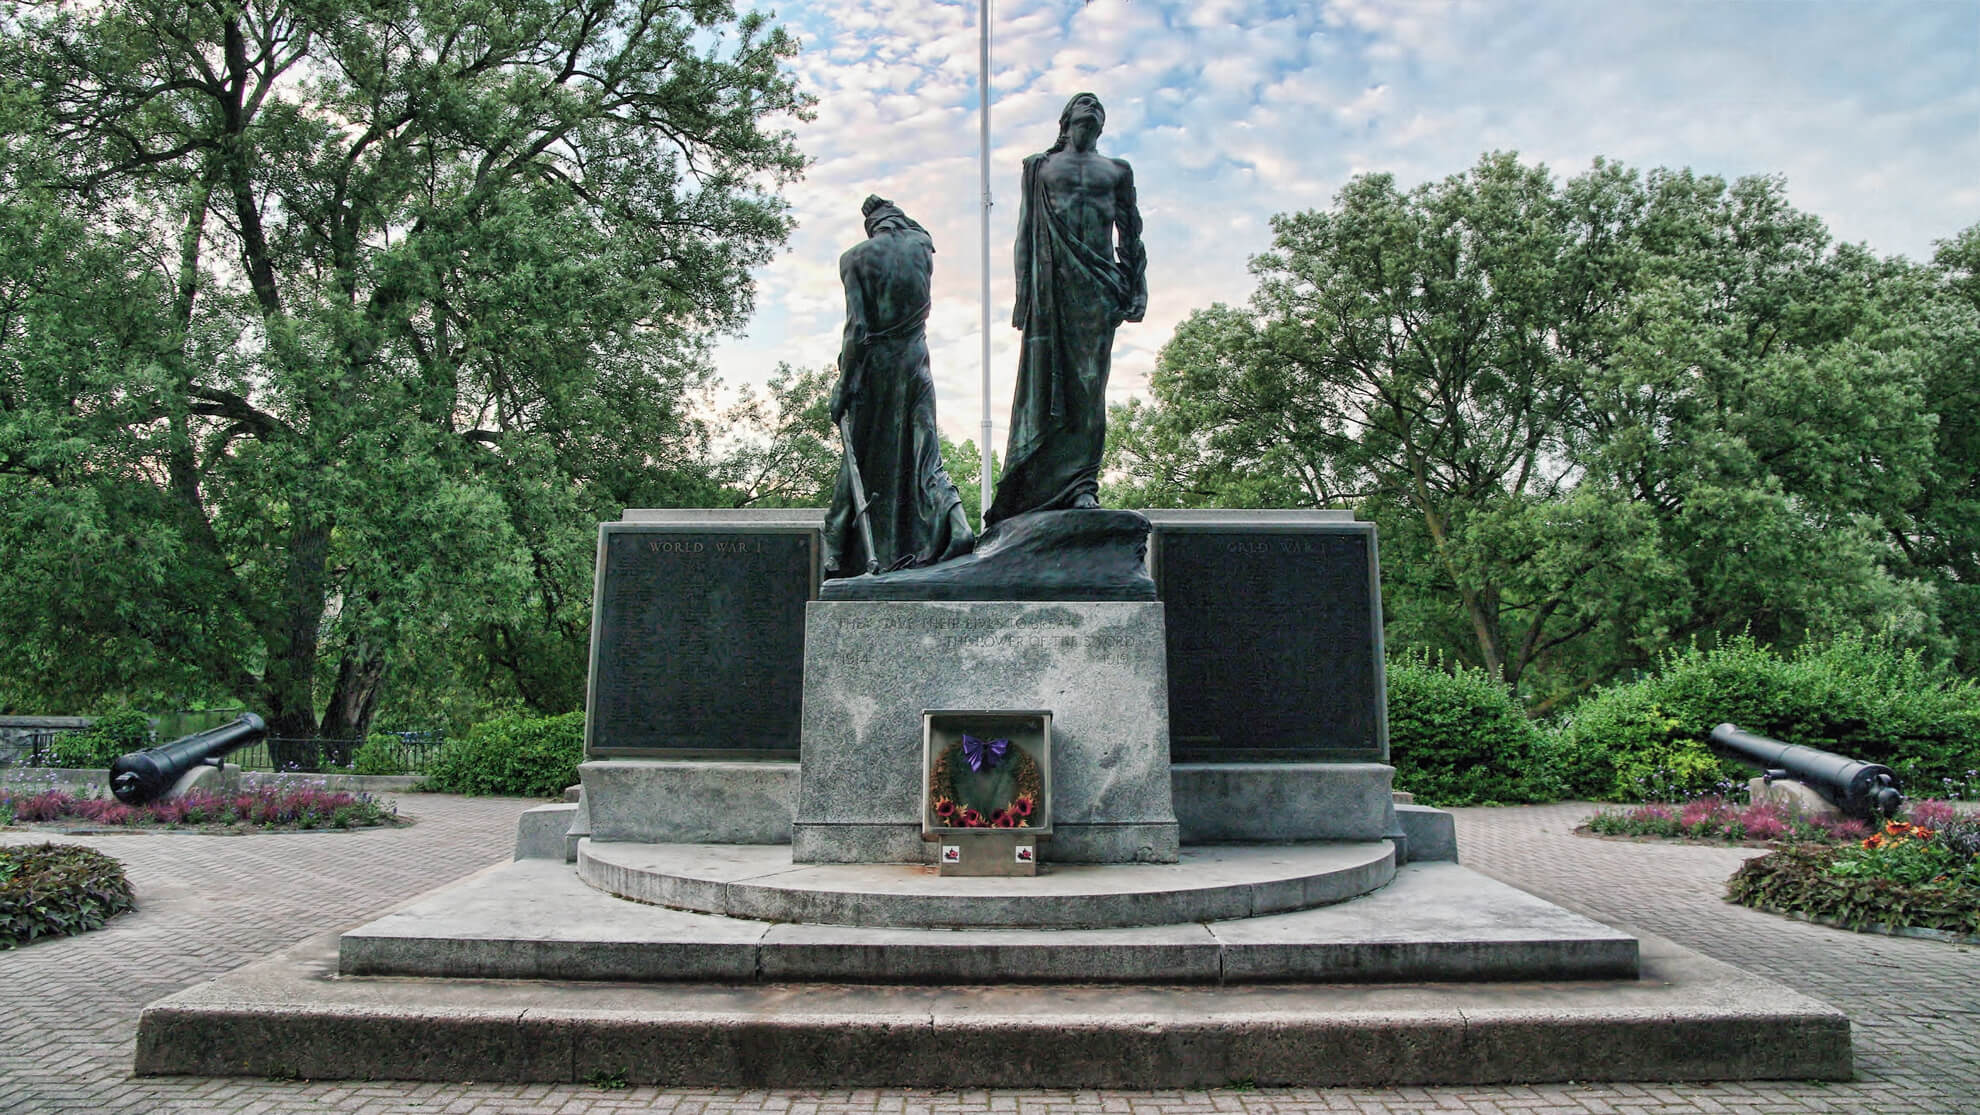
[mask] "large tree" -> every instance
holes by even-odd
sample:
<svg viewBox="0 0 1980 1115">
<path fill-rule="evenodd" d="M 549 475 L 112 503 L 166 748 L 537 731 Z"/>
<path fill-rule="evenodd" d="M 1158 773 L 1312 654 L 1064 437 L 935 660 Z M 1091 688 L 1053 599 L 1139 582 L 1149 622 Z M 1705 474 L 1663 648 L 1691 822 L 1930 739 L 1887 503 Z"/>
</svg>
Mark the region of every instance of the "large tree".
<svg viewBox="0 0 1980 1115">
<path fill-rule="evenodd" d="M 1773 639 L 1897 619 L 1921 637 L 1934 630 L 1932 593 L 1893 565 L 1880 519 L 1917 493 L 1932 458 L 1932 426 L 1917 349 L 1891 321 L 1906 314 L 1909 269 L 1852 248 L 1831 250 L 1821 222 L 1788 206 L 1778 179 L 1724 180 L 1682 172 L 1637 173 L 1605 161 L 1564 183 L 1508 154 L 1490 154 L 1469 172 L 1404 191 L 1386 174 L 1353 179 L 1330 208 L 1277 217 L 1273 250 L 1253 262 L 1261 282 L 1249 308 L 1216 307 L 1193 315 L 1161 353 L 1149 403 L 1120 410 L 1112 460 L 1126 502 L 1360 507 L 1382 524 L 1392 639 L 1436 646 L 1546 695 L 1565 696 L 1684 638 L 1750 627 Z"/>
<path fill-rule="evenodd" d="M 583 621 L 591 523 L 622 508 L 713 490 L 684 394 L 707 376 L 706 341 L 750 312 L 749 274 L 789 229 L 776 190 L 802 169 L 789 135 L 767 121 L 807 110 L 784 68 L 793 40 L 727 2 L 634 0 L 398 0 L 362 5 L 285 0 L 128 0 L 98 7 L 30 3 L 4 25 L 0 68 L 11 80 L 10 146 L 36 153 L 5 199 L 60 216 L 27 229 L 5 279 L 24 309 L 0 322 L 0 525 L 11 553 L 0 635 L 16 651 L 5 672 L 16 693 L 79 701 L 108 683 L 76 660 L 124 664 L 127 683 L 240 696 L 264 710 L 280 735 L 338 734 L 361 733 L 407 635 L 477 643 L 527 700 L 567 707 L 581 691 L 568 634 Z"/>
<path fill-rule="evenodd" d="M 1914 496 L 1897 513 L 1885 516 L 1893 538 L 1912 570 L 1941 594 L 1946 625 L 1957 642 L 1961 670 L 1980 677 L 1980 223 L 1937 245 L 1932 269 L 1908 288 L 1905 312 L 1890 315 L 1889 328 L 1920 354 L 1924 385 L 1924 410 L 1937 416 L 1933 459 Z"/>
</svg>

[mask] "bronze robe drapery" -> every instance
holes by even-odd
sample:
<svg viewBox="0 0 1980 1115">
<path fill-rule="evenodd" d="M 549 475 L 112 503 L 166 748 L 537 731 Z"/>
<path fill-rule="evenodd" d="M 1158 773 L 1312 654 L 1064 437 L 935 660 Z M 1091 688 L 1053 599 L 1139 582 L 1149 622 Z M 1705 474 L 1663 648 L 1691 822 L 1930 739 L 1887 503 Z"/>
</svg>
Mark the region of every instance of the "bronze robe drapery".
<svg viewBox="0 0 1980 1115">
<path fill-rule="evenodd" d="M 933 245 L 926 233 L 917 226 L 884 230 L 844 254 L 840 267 L 848 305 L 840 362 L 841 388 L 848 400 L 843 425 L 858 461 L 868 500 L 875 559 L 883 572 L 929 564 L 969 552 L 975 541 L 957 512 L 961 501 L 942 460 L 925 327 L 928 314 Z M 854 518 L 851 471 L 844 463 L 825 522 L 823 565 L 827 577 L 864 573 L 867 554 Z"/>
<path fill-rule="evenodd" d="M 1050 153 L 1028 157 L 1023 164 L 1017 255 L 1017 300 L 1012 323 L 1024 331 L 1004 467 L 986 523 L 1033 511 L 1069 508 L 1082 496 L 1096 496 L 1105 435 L 1106 391 L 1114 333 L 1146 286 L 1141 264 L 1140 221 L 1130 181 L 1115 201 L 1115 227 L 1120 243 L 1118 263 L 1111 242 L 1089 243 L 1077 237 L 1047 201 L 1039 169 Z"/>
</svg>

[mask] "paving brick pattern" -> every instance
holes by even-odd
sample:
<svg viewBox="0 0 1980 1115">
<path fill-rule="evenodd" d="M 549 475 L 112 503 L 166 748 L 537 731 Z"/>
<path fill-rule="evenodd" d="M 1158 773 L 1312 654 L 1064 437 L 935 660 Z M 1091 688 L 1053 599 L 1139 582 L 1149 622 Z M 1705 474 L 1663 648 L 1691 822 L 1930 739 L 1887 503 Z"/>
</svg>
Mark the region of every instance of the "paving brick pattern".
<svg viewBox="0 0 1980 1115">
<path fill-rule="evenodd" d="M 190 1078 L 135 1079 L 130 1073 L 136 1018 L 142 1004 L 292 944 L 326 927 L 356 924 L 422 892 L 508 857 L 516 817 L 529 801 L 410 795 L 400 801 L 420 823 L 399 831 L 223 837 L 168 835 L 71 837 L 121 858 L 136 888 L 141 908 L 98 932 L 0 954 L 0 1112 L 17 1115 L 63 1112 L 357 1112 L 369 1115 L 536 1115 L 627 1112 L 930 1115 L 1190 1115 L 1225 1112 L 1438 1112 L 1519 1115 L 1783 1115 L 1801 1112 L 1980 1114 L 1980 950 L 1930 941 L 1863 936 L 1779 919 L 1722 903 L 1722 882 L 1749 851 L 1604 841 L 1572 836 L 1570 830 L 1592 807 L 1571 805 L 1459 811 L 1460 846 L 1467 864 L 1600 920 L 1665 936 L 1711 956 L 1759 971 L 1844 1009 L 1854 1019 L 1859 1079 L 1848 1084 L 1770 1083 L 1557 1085 L 1374 1089 L 1223 1089 L 1195 1092 L 825 1090 L 762 1091 L 533 1085 L 359 1083 Z M 43 838 L 8 831 L 0 841 Z"/>
</svg>

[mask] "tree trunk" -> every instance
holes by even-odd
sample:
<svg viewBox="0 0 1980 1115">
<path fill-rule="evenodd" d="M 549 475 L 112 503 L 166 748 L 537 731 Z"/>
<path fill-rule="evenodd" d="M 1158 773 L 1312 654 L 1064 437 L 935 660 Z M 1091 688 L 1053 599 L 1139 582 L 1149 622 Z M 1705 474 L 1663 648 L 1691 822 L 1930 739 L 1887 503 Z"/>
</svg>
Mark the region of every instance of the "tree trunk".
<svg viewBox="0 0 1980 1115">
<path fill-rule="evenodd" d="M 321 738 L 325 762 L 342 766 L 350 763 L 352 750 L 368 736 L 386 670 L 386 658 L 383 647 L 354 635 L 347 643 L 341 659 L 337 678 L 321 727 Z"/>
<path fill-rule="evenodd" d="M 328 524 L 303 515 L 290 535 L 286 549 L 289 560 L 285 581 L 270 630 L 265 632 L 268 659 L 261 682 L 271 738 L 312 742 L 296 744 L 271 744 L 270 755 L 277 768 L 317 769 L 320 764 L 314 740 L 319 730 L 314 705 L 315 668 L 325 600 L 325 576 L 330 530 Z"/>
</svg>

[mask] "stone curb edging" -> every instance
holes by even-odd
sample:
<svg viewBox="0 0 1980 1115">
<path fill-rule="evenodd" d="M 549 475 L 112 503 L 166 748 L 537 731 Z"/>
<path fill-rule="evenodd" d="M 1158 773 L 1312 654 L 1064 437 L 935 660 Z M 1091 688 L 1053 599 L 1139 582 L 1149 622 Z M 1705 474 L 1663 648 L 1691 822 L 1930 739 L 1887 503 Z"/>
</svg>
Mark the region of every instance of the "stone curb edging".
<svg viewBox="0 0 1980 1115">
<path fill-rule="evenodd" d="M 1909 926 L 1893 926 L 1886 923 L 1866 923 L 1860 926 L 1851 926 L 1838 919 L 1817 916 L 1770 905 L 1750 906 L 1727 899 L 1732 904 L 1790 919 L 1845 931 L 1893 937 L 1923 939 L 1963 945 L 1980 945 L 1980 935 L 1962 935 L 1951 931 Z"/>
<path fill-rule="evenodd" d="M 296 784 L 315 785 L 328 790 L 374 793 L 397 793 L 416 792 L 426 780 L 425 775 L 360 775 L 330 772 L 290 772 L 244 771 L 239 774 L 243 788 Z M 46 783 L 45 788 L 79 789 L 89 788 L 108 793 L 108 769 L 81 768 L 11 767 L 0 769 L 0 787 L 31 783 Z"/>
</svg>

